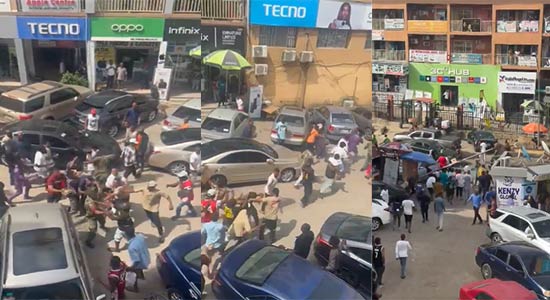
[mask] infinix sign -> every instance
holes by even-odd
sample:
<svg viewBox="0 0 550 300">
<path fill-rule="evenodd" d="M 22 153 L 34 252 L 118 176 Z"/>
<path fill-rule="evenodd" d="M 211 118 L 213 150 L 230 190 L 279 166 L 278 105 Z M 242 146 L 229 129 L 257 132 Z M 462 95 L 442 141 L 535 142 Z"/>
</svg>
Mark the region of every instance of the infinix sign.
<svg viewBox="0 0 550 300">
<path fill-rule="evenodd" d="M 18 34 L 21 39 L 48 40 L 87 40 L 87 21 L 82 18 L 67 18 L 45 17 L 17 17 Z"/>
<path fill-rule="evenodd" d="M 183 26 L 181 27 L 176 28 L 172 27 L 169 27 L 168 32 L 169 30 L 169 34 L 185 35 L 189 35 L 200 34 L 200 28 L 196 28 L 194 27 L 188 28 Z"/>
<path fill-rule="evenodd" d="M 319 0 L 303 0 L 299 1 L 291 0 L 255 0 L 250 2 L 250 23 L 254 25 L 260 25 L 279 26 L 292 27 L 315 28 L 316 24 L 319 5 Z"/>
<path fill-rule="evenodd" d="M 168 19 L 165 21 L 164 36 L 165 41 L 175 42 L 179 44 L 200 44 L 201 28 L 200 20 L 178 19 Z"/>
</svg>

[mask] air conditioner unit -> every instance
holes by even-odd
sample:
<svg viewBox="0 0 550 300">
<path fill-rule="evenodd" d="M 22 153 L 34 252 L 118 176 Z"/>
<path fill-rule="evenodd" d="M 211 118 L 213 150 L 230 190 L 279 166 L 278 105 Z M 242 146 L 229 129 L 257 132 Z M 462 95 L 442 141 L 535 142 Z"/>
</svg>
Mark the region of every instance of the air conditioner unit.
<svg viewBox="0 0 550 300">
<path fill-rule="evenodd" d="M 311 51 L 302 51 L 300 54 L 300 62 L 303 63 L 309 63 L 313 62 L 313 52 Z"/>
<path fill-rule="evenodd" d="M 267 58 L 267 46 L 263 45 L 258 45 L 260 46 L 253 46 L 253 53 L 252 53 L 254 58 Z"/>
<path fill-rule="evenodd" d="M 255 75 L 263 75 L 261 76 L 267 75 L 268 71 L 268 65 L 266 64 L 255 64 Z"/>
<path fill-rule="evenodd" d="M 294 62 L 296 59 L 296 51 L 294 50 L 284 50 L 282 56 L 282 61 L 285 62 Z"/>
<path fill-rule="evenodd" d="M 545 92 L 546 94 L 550 94 L 550 86 L 545 86 Z"/>
</svg>

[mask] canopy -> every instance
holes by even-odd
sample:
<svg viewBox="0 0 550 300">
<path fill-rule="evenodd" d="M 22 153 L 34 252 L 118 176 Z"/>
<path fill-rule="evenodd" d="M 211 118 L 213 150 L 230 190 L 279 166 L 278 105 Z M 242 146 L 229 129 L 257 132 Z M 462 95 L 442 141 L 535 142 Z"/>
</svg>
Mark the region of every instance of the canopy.
<svg viewBox="0 0 550 300">
<path fill-rule="evenodd" d="M 419 152 L 413 151 L 414 152 L 409 152 L 401 155 L 400 158 L 404 160 L 408 160 L 415 161 L 419 163 L 427 164 L 428 165 L 432 165 L 436 163 L 436 162 L 430 155 Z"/>
<path fill-rule="evenodd" d="M 536 123 L 529 123 L 522 128 L 524 132 L 528 134 L 543 133 L 547 133 L 548 131 L 548 130 L 544 125 Z"/>
<path fill-rule="evenodd" d="M 189 55 L 196 58 L 200 58 L 201 56 L 201 46 L 198 46 L 194 48 L 189 51 Z"/>
<path fill-rule="evenodd" d="M 218 67 L 221 69 L 229 71 L 240 71 L 241 69 L 253 67 L 250 64 L 243 56 L 236 52 L 231 50 L 219 50 L 209 54 L 203 58 L 203 64 Z"/>
</svg>

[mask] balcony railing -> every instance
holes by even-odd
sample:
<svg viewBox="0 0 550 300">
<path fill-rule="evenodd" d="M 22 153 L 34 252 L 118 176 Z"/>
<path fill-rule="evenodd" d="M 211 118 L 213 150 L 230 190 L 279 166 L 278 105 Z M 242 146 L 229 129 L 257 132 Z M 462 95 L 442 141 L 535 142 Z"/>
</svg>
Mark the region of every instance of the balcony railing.
<svg viewBox="0 0 550 300">
<path fill-rule="evenodd" d="M 236 20 L 240 21 L 244 19 L 244 6 L 242 0 L 202 0 L 201 14 L 201 18 L 205 19 L 224 20 Z"/>
<path fill-rule="evenodd" d="M 86 0 L 76 0 L 81 3 L 79 3 L 80 7 L 80 11 L 84 11 L 86 7 Z M 20 3 L 27 0 L 17 0 L 16 3 L 17 7 L 17 11 L 23 11 L 22 3 Z M 64 10 L 48 10 L 48 13 L 51 13 L 50 12 L 54 14 L 56 13 L 60 13 L 61 14 L 67 12 Z M 12 8 L 12 12 L 15 8 L 12 5 L 11 10 Z M 7 2 L 9 2 L 8 0 Z"/>
<path fill-rule="evenodd" d="M 378 103 L 382 103 L 386 102 L 390 99 L 394 100 L 404 100 L 405 98 L 405 94 L 401 93 L 389 92 L 385 92 L 373 91 L 373 97 L 374 101 Z"/>
<path fill-rule="evenodd" d="M 177 13 L 201 13 L 201 0 L 175 0 L 174 5 L 174 12 Z"/>
<path fill-rule="evenodd" d="M 497 21 L 497 29 L 496 31 L 500 33 L 517 32 L 539 32 L 539 21 L 533 21 L 523 20 L 521 21 Z"/>
<path fill-rule="evenodd" d="M 373 19 L 373 29 L 376 30 L 400 31 L 404 30 L 404 26 L 405 22 L 404 19 L 392 19 L 387 18 L 383 19 Z"/>
<path fill-rule="evenodd" d="M 464 20 L 451 20 L 451 32 L 475 32 L 492 33 L 492 21 L 488 20 L 474 21 L 477 19 L 468 19 Z"/>
<path fill-rule="evenodd" d="M 550 68 L 550 57 L 543 57 L 541 63 L 541 67 L 546 68 Z"/>
<path fill-rule="evenodd" d="M 495 64 L 500 65 L 507 65 L 527 67 L 531 67 L 536 68 L 537 66 L 537 57 L 532 55 L 526 55 L 522 54 L 518 55 L 512 54 L 495 54 Z"/>
<path fill-rule="evenodd" d="M 144 12 L 142 13 L 156 12 L 163 13 L 165 5 L 165 0 L 130 0 L 132 1 L 124 0 L 96 0 L 96 11 L 99 12 Z"/>
<path fill-rule="evenodd" d="M 405 55 L 406 54 L 405 50 L 391 50 L 379 49 L 375 49 L 373 52 L 373 60 L 377 60 L 398 61 L 404 61 L 406 60 Z"/>
<path fill-rule="evenodd" d="M 468 53 L 452 52 L 451 57 L 451 63 L 462 64 L 491 64 L 491 54 L 486 54 Z"/>
</svg>

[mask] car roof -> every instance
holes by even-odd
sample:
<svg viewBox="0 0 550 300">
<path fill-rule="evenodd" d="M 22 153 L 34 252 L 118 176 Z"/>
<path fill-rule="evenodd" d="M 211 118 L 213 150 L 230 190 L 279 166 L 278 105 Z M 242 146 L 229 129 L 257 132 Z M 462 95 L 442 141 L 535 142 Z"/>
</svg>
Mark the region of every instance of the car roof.
<svg viewBox="0 0 550 300">
<path fill-rule="evenodd" d="M 522 217 L 532 222 L 536 222 L 546 220 L 550 220 L 550 214 L 547 213 L 541 210 L 526 206 L 515 206 L 511 207 L 505 207 L 499 208 L 500 211 L 518 216 Z"/>
<path fill-rule="evenodd" d="M 323 224 L 321 229 L 321 233 L 326 234 L 332 235 L 336 233 L 339 229 L 341 225 L 349 219 L 354 218 L 365 218 L 370 221 L 370 217 L 352 214 L 344 212 L 335 212 L 327 218 Z M 366 243 L 371 242 L 367 240 Z"/>
<path fill-rule="evenodd" d="M 495 278 L 491 278 L 491 279 L 469 283 L 462 286 L 460 290 L 473 290 L 489 292 L 491 295 L 496 297 L 496 299 L 506 299 L 513 295 L 515 300 L 524 300 L 529 299 L 533 300 L 537 299 L 535 295 L 520 284 L 514 281 L 504 281 Z"/>
<path fill-rule="evenodd" d="M 73 257 L 73 250 L 68 236 L 63 207 L 57 204 L 37 203 L 28 205 L 13 207 L 8 210 L 9 233 L 10 249 L 12 246 L 14 233 L 50 228 L 61 228 L 63 239 L 63 246 L 65 251 L 67 262 L 67 268 L 59 270 L 49 270 L 26 274 L 17 276 L 13 274 L 13 251 L 9 251 L 9 263 L 7 269 L 8 274 L 5 276 L 4 288 L 11 288 L 28 287 L 32 286 L 52 284 L 78 278 L 79 276 Z"/>
<path fill-rule="evenodd" d="M 329 105 L 331 106 L 323 106 L 328 109 L 330 113 L 344 113 L 351 114 L 351 113 L 347 108 L 339 106 Z"/>
<path fill-rule="evenodd" d="M 198 110 L 202 109 L 201 108 L 201 99 L 199 98 L 194 98 L 196 99 L 192 99 L 184 103 L 182 106 L 187 107 Z"/>
<path fill-rule="evenodd" d="M 498 244 L 493 247 L 498 248 L 500 248 L 505 251 L 511 254 L 520 256 L 519 255 L 527 253 L 538 254 L 547 254 L 545 251 L 527 242 L 523 241 L 512 241 L 514 242 L 509 242 Z"/>
<path fill-rule="evenodd" d="M 9 131 L 13 132 L 22 131 L 49 132 L 58 135 L 69 132 L 74 133 L 77 129 L 65 123 L 58 121 L 53 120 L 33 119 L 21 121 L 9 124 L 4 127 L 1 131 Z"/>
<path fill-rule="evenodd" d="M 304 109 L 299 107 L 293 106 L 285 106 L 281 108 L 279 114 L 291 115 L 292 116 L 298 116 L 302 117 L 305 116 L 307 111 Z"/>
<path fill-rule="evenodd" d="M 44 81 L 40 82 L 34 83 L 17 88 L 3 93 L 2 95 L 10 98 L 17 99 L 22 101 L 26 101 L 31 99 L 36 96 L 44 93 L 64 86 L 63 84 L 57 82 L 51 81 Z"/>
<path fill-rule="evenodd" d="M 184 255 L 200 247 L 201 234 L 199 230 L 195 231 L 189 232 L 181 235 L 173 239 L 170 243 L 168 247 L 171 251 L 178 254 L 177 257 L 182 259 Z"/>
<path fill-rule="evenodd" d="M 124 96 L 129 95 L 129 93 L 123 91 L 117 90 L 105 90 L 91 95 L 87 97 L 88 99 L 93 98 L 101 98 L 105 99 L 105 103 L 116 98 Z"/>
<path fill-rule="evenodd" d="M 236 110 L 223 108 L 217 108 L 210 112 L 207 117 L 216 119 L 232 121 L 236 115 L 242 113 Z"/>
<path fill-rule="evenodd" d="M 209 156 L 209 154 L 215 153 L 215 154 L 205 159 L 207 159 L 213 156 L 221 153 L 233 151 L 248 150 L 254 150 L 268 153 L 270 155 L 276 154 L 274 158 L 278 158 L 278 154 L 272 147 L 268 145 L 251 139 L 243 138 L 226 138 L 224 139 L 219 139 L 210 141 L 202 144 L 201 154 L 205 156 Z"/>
</svg>

